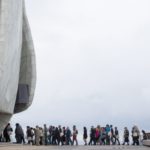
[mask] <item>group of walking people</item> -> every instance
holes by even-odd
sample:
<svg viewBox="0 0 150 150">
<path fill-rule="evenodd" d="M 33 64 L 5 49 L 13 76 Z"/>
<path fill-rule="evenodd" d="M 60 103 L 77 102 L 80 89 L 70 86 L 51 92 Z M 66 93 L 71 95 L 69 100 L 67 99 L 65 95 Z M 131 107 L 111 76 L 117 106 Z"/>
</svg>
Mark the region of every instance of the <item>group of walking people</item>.
<svg viewBox="0 0 150 150">
<path fill-rule="evenodd" d="M 87 140 L 86 137 L 88 136 L 85 136 L 86 134 L 84 134 L 84 138 L 85 144 L 85 145 L 89 144 L 87 145 L 113 145 L 117 144 L 120 145 L 119 136 L 119 132 L 116 126 L 114 130 L 112 125 L 108 126 L 110 125 L 106 125 L 106 127 L 102 127 L 98 126 L 95 128 L 92 126 L 90 130 L 90 139 L 88 143 L 87 144 Z M 84 128 L 84 132 L 86 133 L 86 128 L 85 126 Z"/>
<path fill-rule="evenodd" d="M 72 133 L 69 127 L 65 127 L 57 126 L 59 127 L 51 126 L 48 129 L 45 123 L 44 126 L 44 128 L 42 128 L 38 126 L 34 129 L 28 126 L 27 129 L 27 134 L 28 144 L 42 145 L 74 145 L 74 142 L 77 146 L 78 144 L 77 138 L 78 130 L 76 128 L 76 126 L 73 126 Z"/>
<path fill-rule="evenodd" d="M 92 125 L 90 132 L 90 140 L 87 144 L 87 131 L 86 127 L 84 127 L 84 133 L 83 138 L 86 146 L 88 144 L 89 145 L 117 145 L 115 144 L 119 145 L 121 144 L 120 141 L 118 128 L 116 127 L 113 128 L 113 126 L 108 124 L 104 127 L 97 126 L 95 129 Z M 133 126 L 131 133 L 133 143 L 131 144 L 134 145 L 139 145 L 140 141 L 140 132 L 137 126 Z M 129 137 L 130 137 L 129 135 L 129 131 L 127 127 L 125 127 L 124 130 L 123 137 L 123 141 L 122 145 L 126 145 L 125 144 L 129 145 L 129 140 L 130 142 Z"/>
<path fill-rule="evenodd" d="M 0 136 L 0 142 L 12 142 L 12 138 L 11 138 L 13 133 L 13 129 L 10 124 L 9 122 L 4 129 Z M 24 132 L 20 124 L 18 123 L 16 123 L 16 127 L 14 132 L 15 134 L 16 143 L 20 144 L 23 143 L 25 144 L 25 141 Z"/>
<path fill-rule="evenodd" d="M 20 124 L 16 122 L 16 127 L 14 131 L 15 135 L 16 143 L 21 144 L 21 143 L 25 144 L 25 143 L 33 145 L 78 145 L 78 131 L 75 125 L 74 125 L 71 130 L 69 127 L 65 127 L 57 126 L 59 127 L 51 126 L 47 127 L 45 123 L 43 127 L 41 127 L 37 126 L 33 128 L 29 126 L 26 127 L 26 131 L 25 135 L 24 132 Z M 91 126 L 90 133 L 88 134 L 87 128 L 83 126 L 83 137 L 84 145 L 119 145 L 121 144 L 126 145 L 124 144 L 129 145 L 130 140 L 130 133 L 127 127 L 124 128 L 123 139 L 123 143 L 120 143 L 119 132 L 117 127 L 113 127 L 113 125 L 108 125 L 108 124 L 104 127 L 102 127 L 98 125 L 97 127 Z M 140 143 L 140 131 L 137 126 L 133 126 L 132 130 L 131 131 L 131 135 L 133 143 L 131 144 L 135 145 L 139 145 Z M 10 123 L 8 123 L 3 131 L 3 135 L 2 133 L 0 140 L 3 136 L 5 142 L 11 142 L 11 138 L 9 137 L 11 136 L 13 132 L 13 128 L 11 127 Z"/>
</svg>

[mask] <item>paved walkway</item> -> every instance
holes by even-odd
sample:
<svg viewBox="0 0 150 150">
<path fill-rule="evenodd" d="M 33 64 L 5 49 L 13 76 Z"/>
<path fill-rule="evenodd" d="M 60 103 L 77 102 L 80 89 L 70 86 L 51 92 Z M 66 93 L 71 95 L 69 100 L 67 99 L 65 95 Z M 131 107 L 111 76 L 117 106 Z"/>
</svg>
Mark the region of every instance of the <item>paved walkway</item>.
<svg viewBox="0 0 150 150">
<path fill-rule="evenodd" d="M 139 146 L 33 146 L 21 145 L 5 144 L 0 144 L 0 150 L 150 150 L 150 148 L 149 147 Z"/>
</svg>

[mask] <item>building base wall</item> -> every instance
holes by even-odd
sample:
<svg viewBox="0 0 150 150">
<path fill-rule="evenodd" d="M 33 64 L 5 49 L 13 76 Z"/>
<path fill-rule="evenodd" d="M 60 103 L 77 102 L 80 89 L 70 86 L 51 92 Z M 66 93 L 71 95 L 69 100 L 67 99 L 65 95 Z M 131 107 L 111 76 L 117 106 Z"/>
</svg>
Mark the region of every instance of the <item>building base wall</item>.
<svg viewBox="0 0 150 150">
<path fill-rule="evenodd" d="M 10 114 L 4 114 L 0 113 L 0 132 L 1 134 L 3 130 L 8 123 L 12 115 Z"/>
</svg>

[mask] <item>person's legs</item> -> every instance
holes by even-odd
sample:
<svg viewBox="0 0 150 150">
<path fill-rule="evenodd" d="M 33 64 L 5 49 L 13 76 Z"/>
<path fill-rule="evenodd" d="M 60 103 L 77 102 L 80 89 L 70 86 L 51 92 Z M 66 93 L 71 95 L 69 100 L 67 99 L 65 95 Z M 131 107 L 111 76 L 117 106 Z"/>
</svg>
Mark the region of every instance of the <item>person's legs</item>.
<svg viewBox="0 0 150 150">
<path fill-rule="evenodd" d="M 69 136 L 69 141 L 71 144 L 72 146 L 73 144 L 73 143 L 70 137 Z"/>
<path fill-rule="evenodd" d="M 127 145 L 129 145 L 129 137 L 127 137 Z"/>
<path fill-rule="evenodd" d="M 27 144 L 31 144 L 31 137 L 27 137 L 27 142 L 28 140 Z"/>
<path fill-rule="evenodd" d="M 55 137 L 51 136 L 51 143 L 53 146 L 54 142 L 54 138 Z"/>
<path fill-rule="evenodd" d="M 139 145 L 139 137 L 136 137 L 136 144 Z"/>
<path fill-rule="evenodd" d="M 41 146 L 42 144 L 42 136 L 40 136 L 40 142 L 39 142 Z"/>
<path fill-rule="evenodd" d="M 19 134 L 17 138 L 18 140 L 17 144 L 18 143 L 21 144 L 22 140 L 21 136 Z"/>
<path fill-rule="evenodd" d="M 78 145 L 78 140 L 76 138 L 76 145 Z"/>
<path fill-rule="evenodd" d="M 54 136 L 54 145 L 57 145 L 56 138 L 56 136 Z"/>
<path fill-rule="evenodd" d="M 116 145 L 117 139 L 118 138 L 114 137 L 114 145 Z"/>
<path fill-rule="evenodd" d="M 103 138 L 101 139 L 102 145 L 105 145 L 105 139 Z"/>
<path fill-rule="evenodd" d="M 95 146 L 96 144 L 96 138 L 93 137 L 93 142 Z"/>
<path fill-rule="evenodd" d="M 70 138 L 66 137 L 66 145 L 69 145 L 69 139 Z"/>
<path fill-rule="evenodd" d="M 57 137 L 57 142 L 59 146 L 61 141 L 60 137 Z"/>
<path fill-rule="evenodd" d="M 133 140 L 133 144 L 131 145 L 135 145 L 136 143 L 136 138 L 134 137 L 131 139 Z"/>
<path fill-rule="evenodd" d="M 16 143 L 18 143 L 18 137 L 19 136 L 15 135 Z"/>
<path fill-rule="evenodd" d="M 114 140 L 113 142 L 114 139 L 112 135 L 110 138 L 110 140 L 112 145 L 114 145 Z"/>
<path fill-rule="evenodd" d="M 90 140 L 88 145 L 92 145 L 92 138 L 90 136 Z"/>
<path fill-rule="evenodd" d="M 107 134 L 106 139 L 106 145 L 110 145 L 110 138 Z"/>
<path fill-rule="evenodd" d="M 52 137 L 53 136 L 49 135 L 49 144 L 52 144 Z"/>
<path fill-rule="evenodd" d="M 8 135 L 5 135 L 5 138 L 6 142 L 9 142 Z"/>
<path fill-rule="evenodd" d="M 123 145 L 125 145 L 125 137 L 124 140 L 122 144 Z"/>
<path fill-rule="evenodd" d="M 47 141 L 48 138 L 46 134 L 44 137 L 44 145 L 47 145 L 48 143 L 48 139 Z"/>
<path fill-rule="evenodd" d="M 115 140 L 119 143 L 117 144 L 120 145 L 120 142 L 118 138 Z"/>
<path fill-rule="evenodd" d="M 36 145 L 39 146 L 40 145 L 39 141 L 40 143 L 40 137 L 38 135 L 35 140 L 36 140 Z"/>
<path fill-rule="evenodd" d="M 64 137 L 60 137 L 61 146 L 62 145 L 64 145 L 63 138 Z"/>
<path fill-rule="evenodd" d="M 87 141 L 85 137 L 84 140 L 85 145 L 87 145 Z"/>
<path fill-rule="evenodd" d="M 111 136 L 110 139 L 111 144 L 114 145 L 115 145 L 115 140 L 116 140 L 115 136 Z"/>
<path fill-rule="evenodd" d="M 25 139 L 23 134 L 22 139 L 22 140 L 25 145 Z"/>
</svg>

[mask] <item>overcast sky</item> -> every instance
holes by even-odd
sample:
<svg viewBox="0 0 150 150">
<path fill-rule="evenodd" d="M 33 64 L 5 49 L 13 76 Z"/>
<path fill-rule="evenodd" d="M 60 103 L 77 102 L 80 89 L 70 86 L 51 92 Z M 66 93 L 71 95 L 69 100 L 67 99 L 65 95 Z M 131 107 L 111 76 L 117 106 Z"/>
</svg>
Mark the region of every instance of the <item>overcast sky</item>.
<svg viewBox="0 0 150 150">
<path fill-rule="evenodd" d="M 150 8 L 150 0 L 60 0 L 26 0 L 26 7 L 35 47 L 37 70 L 37 82 L 34 100 L 33 104 L 28 110 L 13 117 L 12 122 L 20 122 L 21 124 L 28 125 L 44 124 L 44 123 L 56 125 L 60 124 L 65 125 L 71 125 L 76 124 L 81 127 L 85 125 L 89 126 L 98 124 L 105 125 L 108 123 L 116 125 L 120 127 L 129 126 L 136 124 L 145 129 L 150 131 L 150 119 L 149 115 L 150 105 Z"/>
</svg>

